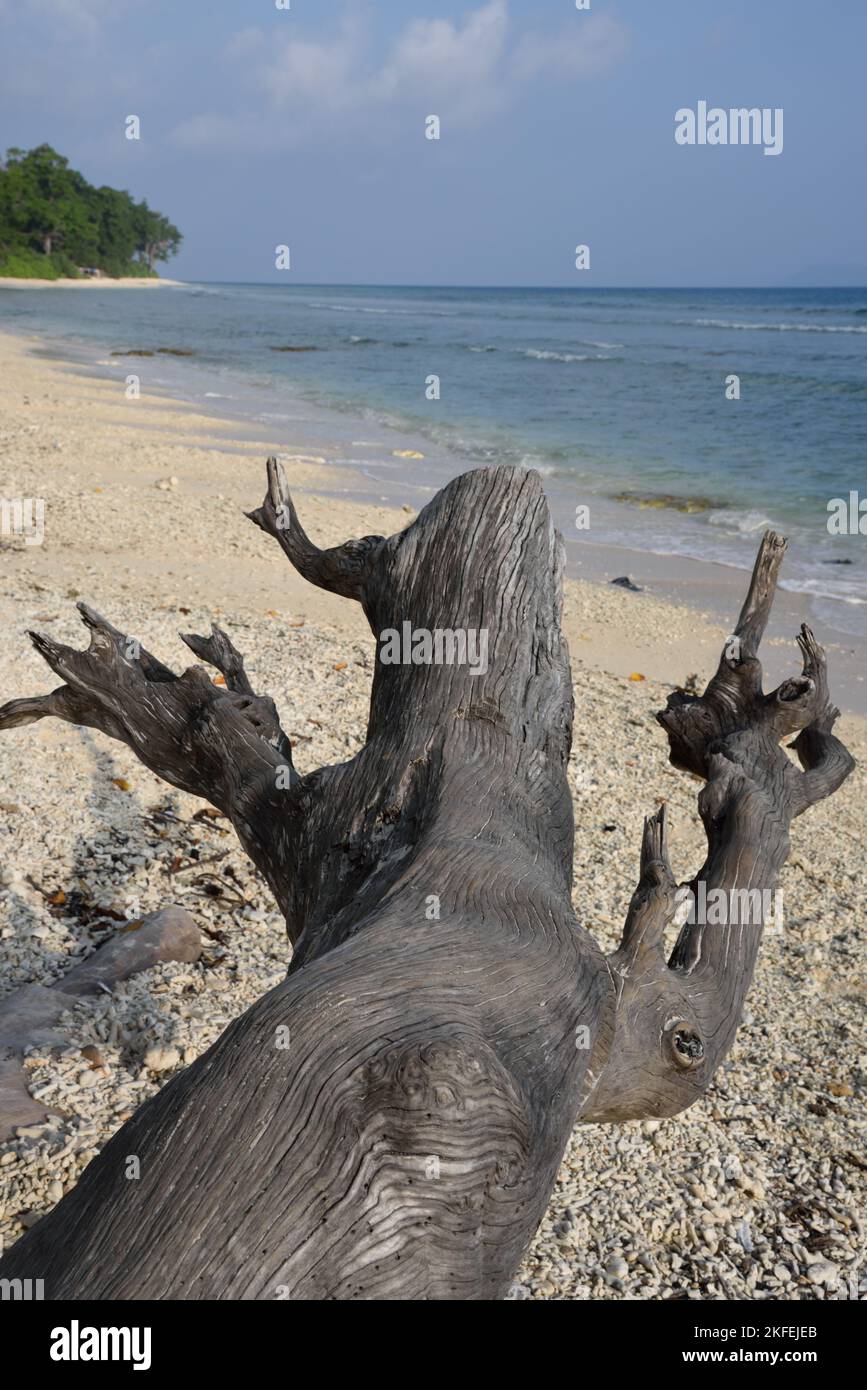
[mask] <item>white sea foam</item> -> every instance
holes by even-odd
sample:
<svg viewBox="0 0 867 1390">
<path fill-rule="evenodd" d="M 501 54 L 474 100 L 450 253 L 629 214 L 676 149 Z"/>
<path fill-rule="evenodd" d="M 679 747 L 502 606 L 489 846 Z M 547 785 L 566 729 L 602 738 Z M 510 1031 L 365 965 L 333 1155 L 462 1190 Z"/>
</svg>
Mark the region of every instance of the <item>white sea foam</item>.
<svg viewBox="0 0 867 1390">
<path fill-rule="evenodd" d="M 838 581 L 831 587 L 828 582 L 809 578 L 801 579 L 786 578 L 780 581 L 780 587 L 793 591 L 858 606 L 867 606 L 867 597 L 863 597 L 863 585 L 861 594 L 853 591 L 856 586 L 845 581 Z"/>
<path fill-rule="evenodd" d="M 524 356 L 537 360 L 548 360 L 566 363 L 577 362 L 613 360 L 609 357 L 602 354 L 582 354 L 560 353 L 548 350 L 532 349 L 527 349 L 522 351 Z"/>
<path fill-rule="evenodd" d="M 698 318 L 693 320 L 675 320 L 678 325 L 711 327 L 730 330 L 749 331 L 803 332 L 853 334 L 867 334 L 867 326 L 783 323 L 758 323 L 734 321 L 719 319 Z"/>
<path fill-rule="evenodd" d="M 544 461 L 537 455 L 529 454 L 523 454 L 520 459 L 519 466 L 536 471 L 543 476 L 551 476 L 555 474 L 556 470 L 555 465 Z"/>
<path fill-rule="evenodd" d="M 705 519 L 708 524 L 735 531 L 741 534 L 747 535 L 760 530 L 775 529 L 776 523 L 763 512 L 753 510 L 742 512 L 735 510 L 719 509 L 707 513 Z"/>
<path fill-rule="evenodd" d="M 455 317 L 457 311 L 435 309 L 423 304 L 416 309 L 394 307 L 390 308 L 381 308 L 354 304 L 350 305 L 336 303 L 301 301 L 309 304 L 312 308 L 328 310 L 336 312 L 359 313 L 383 316 L 402 316 L 429 315 L 440 317 Z"/>
<path fill-rule="evenodd" d="M 567 363 L 591 361 L 608 361 L 614 359 L 603 353 L 573 353 L 533 348 L 513 347 L 501 348 L 491 345 L 470 345 L 468 351 L 481 354 L 503 352 L 516 354 L 536 360 L 547 360 Z M 595 342 L 587 342 L 581 345 L 607 349 L 615 349 L 623 346 L 622 344 Z"/>
</svg>

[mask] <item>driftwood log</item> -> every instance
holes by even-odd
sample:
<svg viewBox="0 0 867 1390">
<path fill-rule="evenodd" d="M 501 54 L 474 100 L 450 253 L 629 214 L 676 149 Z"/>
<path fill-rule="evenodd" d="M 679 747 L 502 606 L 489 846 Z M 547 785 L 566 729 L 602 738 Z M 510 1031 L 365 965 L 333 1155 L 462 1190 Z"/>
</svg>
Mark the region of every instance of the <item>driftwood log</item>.
<svg viewBox="0 0 867 1390">
<path fill-rule="evenodd" d="M 573 712 L 569 657 L 560 629 L 562 551 L 537 474 L 505 468 L 476 470 L 447 485 L 404 532 L 319 551 L 299 525 L 279 464 L 270 460 L 268 496 L 253 517 L 309 581 L 361 603 L 381 649 L 386 630 L 487 630 L 487 670 L 456 664 L 376 664 L 366 746 L 346 764 L 299 772 L 272 701 L 255 694 L 226 634 L 184 639 L 227 683 L 217 687 L 200 665 L 178 677 L 146 651 L 131 659 L 123 635 L 82 604 L 91 646 L 78 652 L 35 634 L 32 641 L 65 684 L 45 697 L 10 702 L 0 713 L 0 729 L 53 715 L 121 739 L 159 776 L 225 811 L 283 911 L 295 953 L 286 979 L 233 1023 L 207 1053 L 165 1085 L 114 1135 L 71 1192 L 0 1261 L 2 1277 L 40 1277 L 53 1299 L 497 1299 L 503 1297 L 546 1207 L 573 1125 L 674 1115 L 701 1096 L 733 1041 L 755 962 L 763 926 L 685 924 L 667 964 L 663 938 L 675 915 L 676 884 L 666 856 L 664 810 L 646 821 L 639 878 L 619 950 L 607 959 L 571 910 L 573 818 L 567 775 Z M 709 852 L 698 878 L 711 890 L 771 889 L 787 854 L 791 819 L 839 787 L 854 763 L 834 734 L 823 652 L 802 628 L 803 673 L 764 695 L 758 652 L 786 542 L 769 533 L 762 542 L 744 608 L 714 677 L 701 698 L 675 693 L 661 716 L 675 765 L 704 779 L 699 805 Z M 126 1178 L 129 1154 L 140 1159 L 140 1179 Z M 792 734 L 800 769 L 780 746 Z"/>
</svg>

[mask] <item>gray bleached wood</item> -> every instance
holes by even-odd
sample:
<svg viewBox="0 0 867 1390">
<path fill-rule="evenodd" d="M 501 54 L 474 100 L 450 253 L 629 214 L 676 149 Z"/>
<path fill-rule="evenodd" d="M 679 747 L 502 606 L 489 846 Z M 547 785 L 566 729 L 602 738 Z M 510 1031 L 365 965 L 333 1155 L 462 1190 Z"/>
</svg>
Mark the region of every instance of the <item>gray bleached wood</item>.
<svg viewBox="0 0 867 1390">
<path fill-rule="evenodd" d="M 295 769 L 272 701 L 256 696 L 225 633 L 185 641 L 226 677 L 221 689 L 198 667 L 176 677 L 147 653 L 128 661 L 123 636 L 84 607 L 92 645 L 83 653 L 33 638 L 66 686 L 41 700 L 15 701 L 0 711 L 0 729 L 53 713 L 121 738 L 160 776 L 223 809 L 274 892 L 295 948 L 289 975 L 133 1116 L 85 1171 L 77 1187 L 0 1261 L 2 1277 L 43 1277 L 48 1298 L 501 1299 L 544 1212 L 573 1124 L 675 1114 L 702 1094 L 734 1037 L 762 931 L 756 927 L 684 927 L 668 964 L 662 950 L 677 891 L 666 853 L 664 809 L 645 825 L 641 870 L 620 949 L 609 958 L 576 922 L 570 903 L 574 828 L 567 773 L 573 714 L 569 658 L 561 630 L 562 553 L 537 473 L 500 468 L 473 471 L 445 486 L 404 532 L 319 551 L 302 531 L 277 461 L 268 460 L 268 496 L 253 517 L 310 581 L 360 601 L 376 637 L 410 619 L 414 629 L 488 629 L 488 668 L 376 663 L 366 745 L 350 762 L 305 773 Z M 765 696 L 756 652 L 769 612 L 785 542 L 770 534 L 763 542 L 736 635 L 703 697 L 673 696 L 662 716 L 674 763 L 706 780 L 698 805 L 709 837 L 704 879 L 714 888 L 771 887 L 786 855 L 790 819 L 841 784 L 853 761 L 833 735 L 823 653 L 802 631 L 803 675 Z M 141 1179 L 125 1180 L 128 1154 L 141 1158 Z M 778 745 L 792 733 L 803 772 Z"/>
</svg>

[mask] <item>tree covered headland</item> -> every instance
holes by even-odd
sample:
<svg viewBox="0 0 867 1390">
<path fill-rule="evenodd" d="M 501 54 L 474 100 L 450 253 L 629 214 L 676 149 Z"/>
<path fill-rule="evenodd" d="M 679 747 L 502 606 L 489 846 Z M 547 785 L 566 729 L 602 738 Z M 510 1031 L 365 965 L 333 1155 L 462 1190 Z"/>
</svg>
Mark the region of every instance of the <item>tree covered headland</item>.
<svg viewBox="0 0 867 1390">
<path fill-rule="evenodd" d="M 157 262 L 164 262 L 179 249 L 182 234 L 165 216 L 149 208 L 146 201 L 136 203 L 129 193 L 106 186 L 94 187 L 49 145 L 43 144 L 32 150 L 8 149 L 5 162 L 0 164 L 0 276 L 54 279 L 96 269 L 109 276 L 155 276 Z"/>
</svg>

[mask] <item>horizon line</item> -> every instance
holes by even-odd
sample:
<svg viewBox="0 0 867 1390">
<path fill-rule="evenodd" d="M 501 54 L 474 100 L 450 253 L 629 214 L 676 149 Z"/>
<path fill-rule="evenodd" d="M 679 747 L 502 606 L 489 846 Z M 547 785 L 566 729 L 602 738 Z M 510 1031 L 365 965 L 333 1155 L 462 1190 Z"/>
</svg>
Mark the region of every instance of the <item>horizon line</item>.
<svg viewBox="0 0 867 1390">
<path fill-rule="evenodd" d="M 772 284 L 704 285 L 697 284 L 671 285 L 514 285 L 491 283 L 456 283 L 321 281 L 298 281 L 287 284 L 278 280 L 256 281 L 240 280 L 209 279 L 205 280 L 188 280 L 181 283 L 216 285 L 248 285 L 262 287 L 301 288 L 432 289 L 464 289 L 520 291 L 566 291 L 585 292 L 589 290 L 650 291 L 678 290 L 691 291 L 724 290 L 867 290 L 867 278 L 864 283 L 828 284 L 794 284 L 788 283 Z"/>
</svg>

